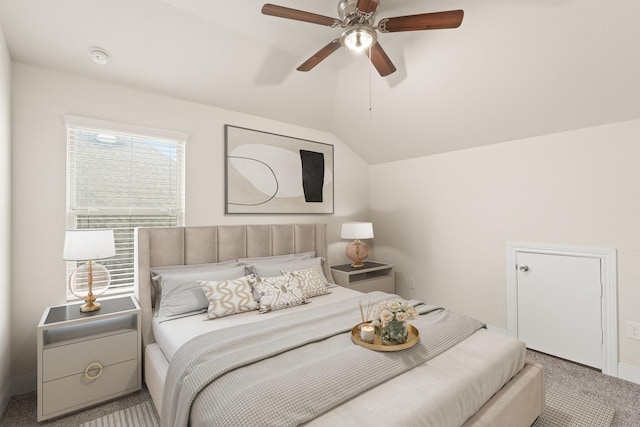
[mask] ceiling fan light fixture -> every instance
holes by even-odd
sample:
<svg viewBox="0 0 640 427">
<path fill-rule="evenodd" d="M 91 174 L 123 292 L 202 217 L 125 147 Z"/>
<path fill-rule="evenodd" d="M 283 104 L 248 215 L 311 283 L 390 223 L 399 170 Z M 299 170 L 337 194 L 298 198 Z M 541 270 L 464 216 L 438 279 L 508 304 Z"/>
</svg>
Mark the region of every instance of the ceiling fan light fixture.
<svg viewBox="0 0 640 427">
<path fill-rule="evenodd" d="M 374 44 L 375 44 L 377 39 L 376 32 L 370 27 L 363 25 L 356 25 L 343 32 L 340 40 L 342 45 L 348 50 L 354 52 L 359 53 L 364 51 Z"/>
</svg>

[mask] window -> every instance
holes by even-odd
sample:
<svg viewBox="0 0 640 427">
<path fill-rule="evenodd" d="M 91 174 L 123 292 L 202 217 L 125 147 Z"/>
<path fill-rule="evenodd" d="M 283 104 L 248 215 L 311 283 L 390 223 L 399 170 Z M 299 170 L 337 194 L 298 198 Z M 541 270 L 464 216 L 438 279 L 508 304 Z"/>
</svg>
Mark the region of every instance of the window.
<svg viewBox="0 0 640 427">
<path fill-rule="evenodd" d="M 111 276 L 109 294 L 132 292 L 134 280 L 134 227 L 184 225 L 184 175 L 186 134 L 124 125 L 74 116 L 67 116 L 67 229 L 105 228 L 114 230 L 116 257 L 98 261 L 109 269 Z M 76 262 L 67 262 L 68 275 L 76 268 Z M 76 299 L 68 291 L 68 299 Z"/>
</svg>

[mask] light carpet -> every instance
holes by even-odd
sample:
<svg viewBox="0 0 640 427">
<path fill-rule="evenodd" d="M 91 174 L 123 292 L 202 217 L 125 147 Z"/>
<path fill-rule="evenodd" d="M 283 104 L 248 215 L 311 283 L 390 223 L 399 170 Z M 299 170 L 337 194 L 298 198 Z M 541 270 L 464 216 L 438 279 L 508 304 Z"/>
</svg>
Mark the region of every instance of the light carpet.
<svg viewBox="0 0 640 427">
<path fill-rule="evenodd" d="M 593 401 L 572 395 L 553 387 L 546 390 L 546 406 L 543 412 L 533 425 L 533 427 L 610 427 L 614 416 L 614 409 Z M 131 407 L 80 425 L 80 427 L 159 427 L 159 418 L 150 400 Z"/>
<path fill-rule="evenodd" d="M 547 387 L 545 399 L 545 408 L 540 416 L 533 425 L 533 427 L 609 427 L 613 421 L 615 410 L 599 403 L 583 398 L 569 394 L 554 387 Z"/>
</svg>

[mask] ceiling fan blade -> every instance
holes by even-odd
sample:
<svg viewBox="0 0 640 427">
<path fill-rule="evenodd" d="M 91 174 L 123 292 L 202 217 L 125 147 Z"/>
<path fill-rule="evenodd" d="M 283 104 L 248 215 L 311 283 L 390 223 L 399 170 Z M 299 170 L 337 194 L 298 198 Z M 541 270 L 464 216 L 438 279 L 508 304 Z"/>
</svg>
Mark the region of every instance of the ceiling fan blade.
<svg viewBox="0 0 640 427">
<path fill-rule="evenodd" d="M 364 13 L 368 13 L 375 12 L 379 4 L 379 0 L 359 0 L 357 5 L 357 9 Z"/>
<path fill-rule="evenodd" d="M 296 69 L 299 71 L 309 71 L 334 52 L 341 46 L 340 39 L 335 39 L 321 49 L 302 64 Z"/>
<path fill-rule="evenodd" d="M 334 18 L 294 9 L 271 4 L 264 4 L 262 8 L 262 14 L 268 15 L 312 23 L 321 25 L 330 26 L 340 25 L 340 21 Z"/>
<path fill-rule="evenodd" d="M 394 32 L 453 28 L 460 27 L 464 14 L 463 10 L 454 10 L 448 11 L 413 15 L 389 18 L 380 21 L 379 26 L 381 32 Z"/>
<path fill-rule="evenodd" d="M 395 67 L 386 53 L 382 48 L 379 43 L 372 46 L 369 54 L 369 50 L 367 50 L 367 53 L 372 63 L 382 77 L 384 77 L 396 71 Z"/>
</svg>

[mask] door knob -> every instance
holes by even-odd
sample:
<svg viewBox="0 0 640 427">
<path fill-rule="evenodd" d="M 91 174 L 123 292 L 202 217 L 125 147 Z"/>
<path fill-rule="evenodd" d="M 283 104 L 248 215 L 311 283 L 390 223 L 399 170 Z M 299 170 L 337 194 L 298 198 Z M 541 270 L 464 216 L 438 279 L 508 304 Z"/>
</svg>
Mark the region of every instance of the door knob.
<svg viewBox="0 0 640 427">
<path fill-rule="evenodd" d="M 521 265 L 519 268 L 519 270 L 525 272 L 529 271 L 529 267 L 526 265 Z"/>
</svg>

